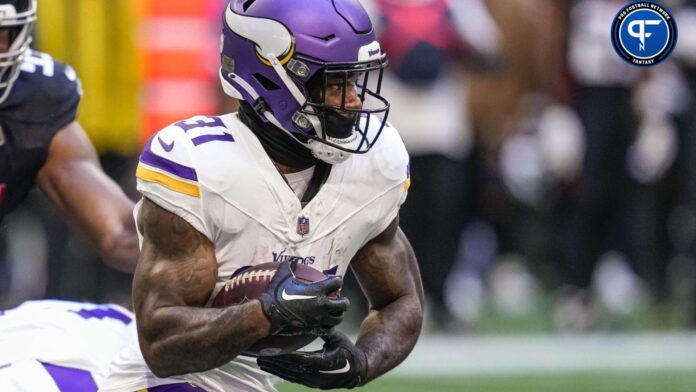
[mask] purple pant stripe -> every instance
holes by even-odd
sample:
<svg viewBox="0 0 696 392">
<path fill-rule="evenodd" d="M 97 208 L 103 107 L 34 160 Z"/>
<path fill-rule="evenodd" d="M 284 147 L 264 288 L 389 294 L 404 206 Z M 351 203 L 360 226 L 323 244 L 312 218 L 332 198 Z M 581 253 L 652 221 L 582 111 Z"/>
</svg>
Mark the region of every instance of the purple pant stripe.
<svg viewBox="0 0 696 392">
<path fill-rule="evenodd" d="M 50 375 L 58 387 L 61 392 L 97 392 L 97 386 L 89 371 L 53 365 L 46 363 L 41 363 Z"/>
<path fill-rule="evenodd" d="M 206 392 L 205 390 L 193 385 L 186 383 L 178 383 L 176 384 L 171 384 L 152 387 L 147 388 L 147 392 Z"/>
</svg>

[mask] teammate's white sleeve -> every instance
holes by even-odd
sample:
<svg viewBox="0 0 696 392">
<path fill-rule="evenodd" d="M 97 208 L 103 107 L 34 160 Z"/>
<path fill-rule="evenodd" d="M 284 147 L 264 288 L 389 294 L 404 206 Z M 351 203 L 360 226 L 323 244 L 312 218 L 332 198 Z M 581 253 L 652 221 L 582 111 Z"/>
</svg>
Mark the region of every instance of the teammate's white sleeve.
<svg viewBox="0 0 696 392">
<path fill-rule="evenodd" d="M 192 149 L 195 148 L 191 140 L 179 126 L 170 126 L 158 132 L 150 138 L 141 154 L 136 176 L 137 180 L 137 189 L 146 197 L 161 207 L 184 219 L 197 230 L 213 241 L 213 230 L 205 217 L 203 188 L 199 180 L 195 159 Z"/>
<path fill-rule="evenodd" d="M 106 377 L 111 361 L 121 349 L 137 339 L 133 314 L 119 305 L 111 304 L 96 304 L 53 300 L 27 301 L 15 308 L 0 312 L 0 392 L 25 392 L 96 391 Z"/>
</svg>

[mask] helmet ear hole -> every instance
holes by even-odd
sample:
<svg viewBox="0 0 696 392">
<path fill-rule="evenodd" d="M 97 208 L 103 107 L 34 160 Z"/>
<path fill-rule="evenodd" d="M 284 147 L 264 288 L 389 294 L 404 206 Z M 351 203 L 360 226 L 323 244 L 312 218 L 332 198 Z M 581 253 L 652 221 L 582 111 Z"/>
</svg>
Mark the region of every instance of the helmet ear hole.
<svg viewBox="0 0 696 392">
<path fill-rule="evenodd" d="M 262 74 L 258 73 L 254 73 L 253 75 L 256 80 L 261 84 L 266 91 L 271 91 L 278 90 L 281 88 L 277 84 L 272 81 Z"/>
</svg>

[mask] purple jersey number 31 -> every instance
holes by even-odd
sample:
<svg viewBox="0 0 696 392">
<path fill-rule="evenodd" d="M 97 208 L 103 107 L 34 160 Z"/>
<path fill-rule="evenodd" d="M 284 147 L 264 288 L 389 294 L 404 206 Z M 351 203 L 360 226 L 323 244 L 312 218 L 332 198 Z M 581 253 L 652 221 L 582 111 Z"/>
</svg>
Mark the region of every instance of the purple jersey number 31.
<svg viewBox="0 0 696 392">
<path fill-rule="evenodd" d="M 197 121 L 190 120 L 182 121 L 175 124 L 178 127 L 187 132 L 193 129 L 200 128 L 227 128 L 221 118 L 217 117 L 208 116 L 204 119 L 196 120 Z M 234 142 L 234 139 L 231 134 L 223 132 L 224 133 L 200 135 L 191 139 L 195 146 L 214 141 L 225 141 Z"/>
</svg>

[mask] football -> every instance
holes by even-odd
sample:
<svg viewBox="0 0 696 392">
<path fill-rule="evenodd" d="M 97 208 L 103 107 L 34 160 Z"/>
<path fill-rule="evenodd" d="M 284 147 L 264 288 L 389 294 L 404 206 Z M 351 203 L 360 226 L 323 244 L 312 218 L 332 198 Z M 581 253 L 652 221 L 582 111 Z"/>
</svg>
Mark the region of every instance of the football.
<svg viewBox="0 0 696 392">
<path fill-rule="evenodd" d="M 263 293 L 273 277 L 279 265 L 271 262 L 252 266 L 236 272 L 226 283 L 214 299 L 212 306 L 221 307 L 240 304 L 252 299 L 256 299 Z M 252 356 L 269 356 L 283 354 L 298 350 L 312 342 L 316 337 L 312 335 L 294 335 L 290 336 L 280 335 L 272 335 L 257 341 L 242 354 Z M 293 272 L 297 280 L 309 283 L 325 280 L 328 276 L 312 267 L 296 263 Z M 338 293 L 332 293 L 331 297 L 338 296 Z"/>
</svg>

